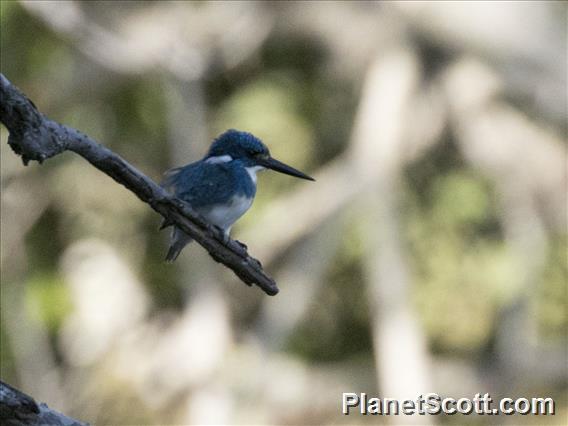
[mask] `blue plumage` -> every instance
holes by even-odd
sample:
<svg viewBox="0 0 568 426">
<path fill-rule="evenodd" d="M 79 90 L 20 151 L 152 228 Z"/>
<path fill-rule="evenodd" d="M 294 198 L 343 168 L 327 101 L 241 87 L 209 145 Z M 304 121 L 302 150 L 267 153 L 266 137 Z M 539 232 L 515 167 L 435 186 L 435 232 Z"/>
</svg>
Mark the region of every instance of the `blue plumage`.
<svg viewBox="0 0 568 426">
<path fill-rule="evenodd" d="M 305 174 L 270 157 L 269 149 L 252 134 L 235 130 L 229 130 L 214 140 L 207 154 L 202 160 L 168 171 L 164 180 L 162 186 L 179 198 L 187 202 L 209 222 L 221 228 L 228 235 L 232 226 L 250 207 L 256 193 L 256 173 L 267 168 L 304 179 L 314 180 Z M 185 245 L 192 239 L 179 229 L 174 227 L 171 244 L 165 260 L 171 261 L 175 260 Z"/>
<path fill-rule="evenodd" d="M 228 155 L 235 159 L 239 159 L 245 163 L 245 167 L 255 165 L 254 156 L 262 155 L 269 156 L 269 150 L 259 139 L 250 133 L 231 129 L 222 134 L 214 140 L 205 158 L 204 159 Z"/>
<path fill-rule="evenodd" d="M 256 186 L 242 162 L 237 160 L 227 162 L 209 163 L 205 161 L 199 161 L 171 171 L 162 184 L 166 188 L 171 187 L 176 196 L 192 205 L 196 209 L 204 206 L 217 204 L 226 202 L 232 195 L 241 195 L 247 197 L 254 197 L 256 190 Z"/>
</svg>

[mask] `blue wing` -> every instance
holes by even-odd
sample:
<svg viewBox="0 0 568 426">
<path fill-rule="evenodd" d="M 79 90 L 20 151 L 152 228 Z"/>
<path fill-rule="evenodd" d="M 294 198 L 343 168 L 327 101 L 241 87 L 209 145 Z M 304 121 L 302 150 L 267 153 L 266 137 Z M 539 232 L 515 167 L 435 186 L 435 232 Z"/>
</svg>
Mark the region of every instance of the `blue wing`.
<svg viewBox="0 0 568 426">
<path fill-rule="evenodd" d="M 199 161 L 185 166 L 168 171 L 164 180 L 161 185 L 181 199 L 187 202 L 195 208 L 205 207 L 225 203 L 235 195 L 244 195 L 248 197 L 255 196 L 256 186 L 244 168 L 235 161 L 228 163 L 208 163 Z"/>
</svg>

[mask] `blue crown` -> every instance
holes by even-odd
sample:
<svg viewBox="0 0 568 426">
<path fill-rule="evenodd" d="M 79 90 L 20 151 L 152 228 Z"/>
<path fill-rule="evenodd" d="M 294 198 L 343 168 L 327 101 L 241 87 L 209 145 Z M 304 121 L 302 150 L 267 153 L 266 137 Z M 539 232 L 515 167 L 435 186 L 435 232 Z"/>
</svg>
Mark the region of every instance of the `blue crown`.
<svg viewBox="0 0 568 426">
<path fill-rule="evenodd" d="M 259 156 L 269 156 L 269 149 L 262 143 L 262 141 L 250 133 L 233 129 L 229 129 L 214 140 L 205 158 L 228 155 L 235 159 Z"/>
</svg>

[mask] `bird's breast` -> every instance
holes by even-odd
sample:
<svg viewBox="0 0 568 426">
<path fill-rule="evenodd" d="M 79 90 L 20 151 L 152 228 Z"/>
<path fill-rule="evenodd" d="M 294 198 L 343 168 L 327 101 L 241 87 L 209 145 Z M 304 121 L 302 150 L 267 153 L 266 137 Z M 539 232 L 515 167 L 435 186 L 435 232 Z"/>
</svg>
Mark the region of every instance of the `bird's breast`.
<svg viewBox="0 0 568 426">
<path fill-rule="evenodd" d="M 227 203 L 219 204 L 212 206 L 201 214 L 207 219 L 207 221 L 221 228 L 226 231 L 252 206 L 253 197 L 249 197 L 242 195 L 234 196 Z"/>
</svg>

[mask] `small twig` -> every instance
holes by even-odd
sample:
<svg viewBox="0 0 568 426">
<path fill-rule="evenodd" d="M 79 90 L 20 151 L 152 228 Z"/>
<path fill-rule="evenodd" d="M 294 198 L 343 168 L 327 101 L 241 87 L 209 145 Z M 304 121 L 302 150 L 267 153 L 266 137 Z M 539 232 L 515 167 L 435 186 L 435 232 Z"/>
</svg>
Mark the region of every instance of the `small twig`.
<svg viewBox="0 0 568 426">
<path fill-rule="evenodd" d="M 207 224 L 189 205 L 167 193 L 166 191 L 119 156 L 79 131 L 51 120 L 40 113 L 32 102 L 2 74 L 0 74 L 0 120 L 10 132 L 8 143 L 16 154 L 20 155 L 25 165 L 34 160 L 40 163 L 67 150 L 77 153 L 97 168 L 131 191 L 164 217 L 167 223 L 175 224 L 206 249 L 214 260 L 227 266 L 247 285 L 255 284 L 269 295 L 276 295 L 278 291 L 275 281 L 264 272 L 259 261 L 249 256 L 245 248 L 231 239 L 225 242 L 222 233 L 214 227 Z"/>
</svg>

